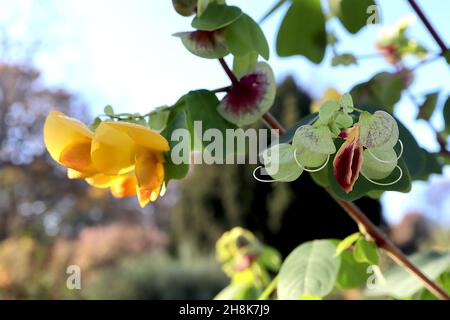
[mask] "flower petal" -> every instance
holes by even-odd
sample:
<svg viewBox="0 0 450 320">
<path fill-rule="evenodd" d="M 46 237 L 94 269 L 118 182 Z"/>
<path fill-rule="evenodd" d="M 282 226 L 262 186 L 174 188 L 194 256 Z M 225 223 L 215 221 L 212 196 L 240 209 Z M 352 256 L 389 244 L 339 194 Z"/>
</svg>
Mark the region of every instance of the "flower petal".
<svg viewBox="0 0 450 320">
<path fill-rule="evenodd" d="M 334 175 L 341 188 L 347 193 L 351 192 L 356 181 L 358 179 L 363 160 L 362 154 L 363 150 L 358 138 L 359 134 L 359 127 L 355 125 L 352 129 L 346 140 L 337 153 L 333 163 Z"/>
<path fill-rule="evenodd" d="M 79 143 L 87 143 L 92 140 L 93 134 L 85 124 L 73 118 L 68 117 L 59 111 L 51 111 L 47 116 L 44 127 L 44 142 L 47 149 L 53 159 L 60 163 L 61 152 L 66 149 L 69 145 L 73 145 Z"/>
<path fill-rule="evenodd" d="M 105 188 L 109 188 L 115 179 L 119 179 L 117 178 L 121 176 L 108 176 L 100 173 L 86 179 L 86 182 L 90 185 L 94 187 L 103 189 Z"/>
<path fill-rule="evenodd" d="M 165 152 L 169 150 L 169 143 L 162 135 L 155 131 L 144 126 L 132 123 L 124 122 L 107 122 L 107 125 L 117 130 L 126 134 L 138 145 L 147 148 L 151 151 Z"/>
<path fill-rule="evenodd" d="M 138 188 L 138 197 L 140 205 L 143 207 L 151 201 L 155 201 L 158 197 L 161 190 L 161 187 L 164 181 L 164 170 L 163 161 L 162 157 L 158 154 L 149 152 L 145 152 L 137 156 L 136 163 L 135 171 L 137 180 Z"/>
<path fill-rule="evenodd" d="M 136 145 L 132 139 L 125 133 L 121 130 L 117 129 L 113 122 L 102 122 L 96 130 L 93 142 L 92 143 L 91 156 L 93 164 L 98 171 L 107 175 L 118 175 L 126 173 L 133 169 L 136 150 Z"/>
<path fill-rule="evenodd" d="M 136 195 L 137 191 L 137 184 L 136 177 L 133 175 L 122 175 L 113 180 L 110 187 L 111 192 L 113 196 L 117 198 L 121 198 L 128 197 Z"/>
<path fill-rule="evenodd" d="M 66 167 L 74 170 L 79 172 L 83 174 L 94 174 L 96 171 L 92 164 L 91 159 L 90 153 L 91 149 L 91 142 L 89 141 L 80 143 L 76 143 L 66 146 L 61 152 L 60 157 L 58 162 Z"/>
</svg>

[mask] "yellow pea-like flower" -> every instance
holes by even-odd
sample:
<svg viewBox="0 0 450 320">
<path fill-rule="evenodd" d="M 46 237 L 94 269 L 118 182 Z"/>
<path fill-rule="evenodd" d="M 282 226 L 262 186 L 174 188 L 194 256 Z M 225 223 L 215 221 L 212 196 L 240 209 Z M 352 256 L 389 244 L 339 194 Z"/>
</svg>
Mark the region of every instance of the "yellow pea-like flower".
<svg viewBox="0 0 450 320">
<path fill-rule="evenodd" d="M 111 176 L 123 176 L 120 180 L 111 180 L 111 191 L 116 187 L 119 195 L 121 191 L 120 185 L 126 184 L 122 191 L 126 193 L 134 181 L 136 185 L 136 192 L 141 206 L 144 207 L 148 202 L 156 200 L 160 194 L 165 191 L 164 184 L 164 170 L 162 153 L 169 150 L 169 145 L 166 139 L 157 132 L 142 126 L 133 123 L 105 121 L 100 124 L 96 130 L 92 143 L 91 154 L 91 158 L 95 168 L 104 175 Z M 134 172 L 134 178 L 129 175 L 130 172 Z M 124 179 L 123 175 L 129 178 Z"/>
<path fill-rule="evenodd" d="M 49 153 L 54 160 L 68 169 L 68 178 L 85 178 L 93 175 L 98 172 L 93 165 L 91 159 L 91 144 L 94 134 L 86 125 L 79 121 L 69 117 L 58 111 L 51 111 L 46 119 L 44 127 L 44 143 Z"/>
<path fill-rule="evenodd" d="M 110 188 L 112 195 L 119 198 L 137 195 L 142 208 L 151 201 L 155 201 L 165 191 L 164 180 L 164 169 L 162 153 L 169 150 L 169 145 L 166 139 L 157 132 L 140 125 L 123 122 L 106 121 L 101 123 L 94 133 L 84 124 L 57 111 L 52 111 L 47 117 L 44 128 L 44 139 L 46 147 L 53 159 L 68 169 L 68 177 L 72 179 L 85 179 L 91 185 L 98 188 Z"/>
</svg>

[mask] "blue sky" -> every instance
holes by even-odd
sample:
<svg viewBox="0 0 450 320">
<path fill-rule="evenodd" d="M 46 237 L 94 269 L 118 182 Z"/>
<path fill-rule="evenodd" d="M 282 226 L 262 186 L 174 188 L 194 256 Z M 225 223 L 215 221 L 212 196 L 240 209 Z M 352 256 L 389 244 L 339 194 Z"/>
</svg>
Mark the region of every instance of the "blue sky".
<svg viewBox="0 0 450 320">
<path fill-rule="evenodd" d="M 217 62 L 198 58 L 188 53 L 177 38 L 170 36 L 176 32 L 190 30 L 190 19 L 179 16 L 173 11 L 170 0 L 63 0 L 0 0 L 0 22 L 4 30 L 13 40 L 26 43 L 38 39 L 40 43 L 34 55 L 32 63 L 42 70 L 43 82 L 53 86 L 61 86 L 78 93 L 89 103 L 93 114 L 100 113 L 105 105 L 110 104 L 118 111 L 146 112 L 158 106 L 173 103 L 189 90 L 203 88 L 211 89 L 227 85 L 228 80 Z M 322 65 L 314 65 L 303 57 L 279 58 L 274 51 L 276 34 L 282 16 L 288 7 L 284 6 L 280 11 L 265 22 L 263 27 L 272 49 L 270 62 L 279 81 L 287 75 L 294 75 L 298 83 L 314 95 L 319 96 L 329 86 L 333 86 L 344 92 L 380 71 L 388 71 L 392 68 L 380 58 L 363 60 L 358 66 L 334 68 L 330 66 L 330 51 Z M 411 90 L 420 97 L 425 93 L 438 89 L 443 91 L 442 100 L 450 91 L 450 70 L 444 61 L 440 60 L 427 65 L 416 74 L 416 80 Z M 351 52 L 361 55 L 374 53 L 373 44 L 380 30 L 380 26 L 369 26 L 356 36 L 351 36 L 335 21 L 331 25 L 341 41 L 338 48 L 342 52 Z M 396 114 L 416 135 L 423 146 L 431 150 L 436 150 L 437 146 L 427 124 L 415 120 L 416 112 L 408 98 L 403 98 L 397 107 Z M 420 4 L 446 42 L 450 44 L 449 2 L 440 0 L 421 0 Z M 405 0 L 377 0 L 380 6 L 383 23 L 389 26 L 412 11 Z M 258 20 L 276 0 L 229 0 L 228 3 L 238 5 L 247 13 Z M 405 208 L 401 205 L 404 195 L 390 194 L 385 197 L 387 215 L 394 221 Z M 421 23 L 417 22 L 411 29 L 411 33 L 433 52 L 438 52 L 437 46 Z M 19 49 L 8 55 L 14 60 L 21 59 L 24 53 Z M 442 127 L 442 119 L 438 116 L 433 118 L 433 124 L 438 128 Z M 413 65 L 417 62 L 413 60 L 408 62 Z"/>
</svg>

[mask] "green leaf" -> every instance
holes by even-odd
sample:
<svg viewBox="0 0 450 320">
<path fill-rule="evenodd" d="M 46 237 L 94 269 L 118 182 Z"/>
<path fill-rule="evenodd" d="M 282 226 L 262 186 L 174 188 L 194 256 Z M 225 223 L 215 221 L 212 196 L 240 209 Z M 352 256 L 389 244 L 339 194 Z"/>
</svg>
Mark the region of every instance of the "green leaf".
<svg viewBox="0 0 450 320">
<path fill-rule="evenodd" d="M 445 123 L 445 130 L 449 135 L 450 133 L 450 97 L 449 95 L 444 105 L 443 111 L 443 115 Z"/>
<path fill-rule="evenodd" d="M 340 255 L 342 252 L 346 250 L 356 242 L 361 236 L 362 235 L 358 232 L 355 233 L 350 235 L 346 237 L 346 238 L 339 242 L 336 249 L 336 255 Z"/>
<path fill-rule="evenodd" d="M 337 285 L 342 288 L 347 289 L 357 288 L 363 286 L 366 282 L 369 275 L 367 272 L 367 269 L 370 265 L 366 263 L 360 263 L 355 260 L 352 251 L 345 251 L 340 254 L 341 260 L 341 264 L 339 272 L 337 279 Z"/>
<path fill-rule="evenodd" d="M 298 128 L 304 125 L 311 124 L 315 122 L 318 118 L 318 113 L 314 113 L 308 115 L 301 119 L 290 128 L 288 129 L 284 135 L 280 137 L 280 143 L 290 143 L 292 140 Z"/>
<path fill-rule="evenodd" d="M 298 247 L 287 257 L 280 270 L 277 291 L 279 299 L 297 299 L 301 297 L 308 296 L 324 297 L 331 292 L 335 284 L 339 270 L 340 264 L 340 258 L 335 256 L 336 246 L 330 240 L 316 240 L 302 244 Z"/>
<path fill-rule="evenodd" d="M 402 92 L 405 88 L 405 84 L 401 74 L 393 73 L 383 72 L 376 75 L 366 82 L 357 85 L 350 91 L 356 106 L 365 104 L 378 106 L 378 109 L 383 109 L 393 114 L 393 107 L 401 99 Z"/>
<path fill-rule="evenodd" d="M 360 263 L 367 263 L 373 265 L 377 265 L 379 260 L 378 251 L 378 249 L 375 243 L 371 241 L 369 241 L 362 237 L 360 237 L 356 242 L 354 251 L 353 252 L 354 260 Z"/>
<path fill-rule="evenodd" d="M 104 110 L 104 114 L 108 116 L 112 116 L 114 115 L 114 111 L 112 106 L 110 105 L 106 105 L 108 106 L 105 106 Z"/>
<path fill-rule="evenodd" d="M 424 101 L 420 107 L 419 108 L 419 112 L 417 116 L 417 119 L 423 119 L 427 121 L 430 119 L 436 107 L 439 94 L 439 92 L 432 92 L 434 93 L 427 94 Z"/>
<path fill-rule="evenodd" d="M 251 71 L 256 67 L 258 59 L 258 52 L 254 51 L 241 56 L 234 56 L 233 65 L 233 72 L 236 76 L 236 77 L 240 78 Z"/>
<path fill-rule="evenodd" d="M 174 146 L 180 142 L 176 141 L 172 141 L 171 137 L 173 132 L 178 129 L 183 129 L 188 130 L 187 116 L 184 107 L 185 103 L 183 98 L 173 109 L 170 113 L 167 125 L 162 134 L 168 140 L 170 148 L 169 152 L 165 154 L 165 160 L 164 164 L 165 172 L 165 179 L 166 183 L 173 179 L 183 179 L 187 174 L 189 170 L 189 164 L 187 163 L 176 164 L 172 161 L 171 152 Z"/>
<path fill-rule="evenodd" d="M 277 36 L 277 51 L 280 56 L 284 57 L 298 55 L 303 55 L 311 61 L 315 63 L 319 63 L 323 60 L 327 43 L 327 37 L 325 27 L 325 17 L 321 5 L 320 0 L 311 0 L 307 1 L 301 0 L 293 0 L 291 5 L 283 20 Z"/>
<path fill-rule="evenodd" d="M 441 174 L 442 172 L 443 164 L 439 161 L 438 156 L 439 158 L 439 154 L 435 154 L 431 153 L 424 149 L 421 149 L 422 154 L 423 154 L 425 159 L 425 163 L 421 171 L 414 176 L 414 180 L 424 180 L 424 181 L 428 180 L 429 176 L 432 174 Z"/>
<path fill-rule="evenodd" d="M 320 186 L 326 188 L 330 187 L 329 186 L 328 171 L 329 167 L 327 165 L 325 168 L 317 172 L 310 172 L 310 175 L 314 182 Z"/>
<path fill-rule="evenodd" d="M 149 125 L 151 129 L 158 131 L 160 131 L 164 129 L 167 123 L 170 113 L 170 109 L 169 111 L 168 106 L 162 106 L 160 107 L 155 109 L 149 116 Z"/>
<path fill-rule="evenodd" d="M 379 284 L 374 288 L 366 291 L 366 294 L 370 296 L 391 296 L 400 299 L 414 295 L 416 293 L 423 288 L 422 283 L 397 264 L 395 266 L 383 273 L 386 281 L 385 285 Z M 409 258 L 415 265 L 431 279 L 436 279 L 445 271 L 450 271 L 450 252 L 425 251 L 420 253 L 412 254 Z"/>
<path fill-rule="evenodd" d="M 229 6 L 215 3 L 211 3 L 206 9 L 201 16 L 195 17 L 192 22 L 192 27 L 200 30 L 211 31 L 217 30 L 223 28 L 237 20 L 242 14 L 241 9 L 235 6 Z"/>
<path fill-rule="evenodd" d="M 367 23 L 369 16 L 367 12 L 368 7 L 376 4 L 373 0 L 329 0 L 330 7 L 333 14 L 338 17 L 338 18 L 342 24 L 350 33 L 354 34 L 361 30 Z"/>
<path fill-rule="evenodd" d="M 198 0 L 197 3 L 197 14 L 198 16 L 202 16 L 204 12 L 205 12 L 209 5 L 214 4 L 225 4 L 225 0 Z"/>
<path fill-rule="evenodd" d="M 333 100 L 329 100 L 322 104 L 319 111 L 319 118 L 318 120 L 320 123 L 327 124 L 330 122 L 331 118 L 333 118 L 335 114 L 339 109 L 339 105 L 338 101 Z"/>
<path fill-rule="evenodd" d="M 252 18 L 245 14 L 242 14 L 240 18 L 225 28 L 225 38 L 230 52 L 236 56 L 243 56 L 255 51 L 259 53 L 264 59 L 269 60 L 269 48 L 267 40 L 261 28 Z"/>
<path fill-rule="evenodd" d="M 227 121 L 218 113 L 217 108 L 219 101 L 214 93 L 207 90 L 190 91 L 186 96 L 186 106 L 188 126 L 194 138 L 203 143 L 205 143 L 200 135 L 202 133 L 209 129 L 218 129 L 222 133 L 224 138 L 226 135 L 226 129 L 234 129 L 236 126 Z M 201 128 L 197 126 L 202 132 L 195 132 L 196 127 L 194 126 L 195 121 L 201 122 Z M 206 142 L 207 145 L 210 142 Z"/>
</svg>

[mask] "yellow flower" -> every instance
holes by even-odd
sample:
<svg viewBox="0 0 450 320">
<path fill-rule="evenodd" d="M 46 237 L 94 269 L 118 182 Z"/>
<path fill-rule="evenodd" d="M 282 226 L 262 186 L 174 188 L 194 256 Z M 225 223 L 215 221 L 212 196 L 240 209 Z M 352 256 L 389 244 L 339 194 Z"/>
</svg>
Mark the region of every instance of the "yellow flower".
<svg viewBox="0 0 450 320">
<path fill-rule="evenodd" d="M 341 94 L 335 89 L 331 87 L 330 87 L 324 92 L 323 96 L 319 99 L 315 100 L 311 103 L 310 110 L 312 113 L 317 112 L 319 112 L 320 108 L 322 104 L 329 100 L 335 100 L 339 101 L 341 97 Z"/>
<path fill-rule="evenodd" d="M 131 123 L 107 121 L 101 123 L 94 133 L 85 125 L 76 119 L 70 118 L 57 111 L 53 111 L 48 115 L 44 128 L 44 136 L 45 144 L 50 154 L 55 161 L 68 168 L 68 177 L 74 179 L 84 178 L 91 185 L 98 188 L 110 188 L 112 194 L 119 198 L 137 195 L 142 208 L 151 201 L 155 201 L 165 190 L 164 185 L 164 169 L 162 152 L 169 151 L 169 145 L 166 139 L 158 133 L 143 126 Z"/>
<path fill-rule="evenodd" d="M 94 167 L 102 174 L 108 176 L 117 176 L 106 183 L 115 195 L 130 194 L 134 184 L 135 188 L 141 207 L 144 207 L 148 202 L 157 200 L 159 194 L 164 192 L 164 169 L 162 152 L 169 151 L 169 145 L 166 139 L 158 133 L 145 127 L 133 123 L 105 121 L 100 124 L 95 132 L 94 139 L 92 140 L 91 157 Z M 99 186 L 94 179 L 90 179 L 90 183 L 95 186 Z"/>
<path fill-rule="evenodd" d="M 47 149 L 53 159 L 60 164 L 68 168 L 68 178 L 85 178 L 93 175 L 98 172 L 93 165 L 91 159 L 91 144 L 94 134 L 86 125 L 79 121 L 69 117 L 58 111 L 51 111 L 46 119 L 44 127 L 44 142 Z"/>
</svg>

